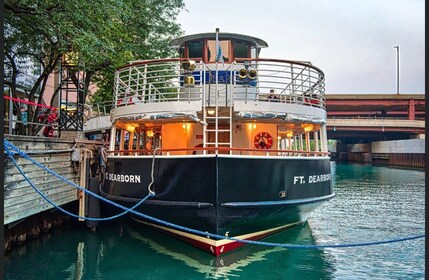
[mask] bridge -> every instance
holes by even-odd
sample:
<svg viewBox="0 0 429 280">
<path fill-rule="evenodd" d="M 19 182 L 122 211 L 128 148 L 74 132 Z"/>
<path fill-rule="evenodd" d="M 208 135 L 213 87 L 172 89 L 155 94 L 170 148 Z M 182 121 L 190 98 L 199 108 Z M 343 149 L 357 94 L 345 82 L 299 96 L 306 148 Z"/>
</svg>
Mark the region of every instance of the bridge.
<svg viewBox="0 0 429 280">
<path fill-rule="evenodd" d="M 386 94 L 332 95 L 326 94 L 326 105 L 328 117 L 327 125 L 328 139 L 337 140 L 335 144 L 330 147 L 331 155 L 334 159 L 350 161 L 368 162 L 401 166 L 425 167 L 425 150 L 424 146 L 425 128 L 425 94 Z"/>
<path fill-rule="evenodd" d="M 425 133 L 425 94 L 356 94 L 352 95 L 340 94 L 326 94 L 326 104 L 328 116 L 328 137 L 331 139 L 341 139 L 343 143 L 365 143 L 374 141 L 406 139 L 415 138 L 420 136 Z"/>
</svg>

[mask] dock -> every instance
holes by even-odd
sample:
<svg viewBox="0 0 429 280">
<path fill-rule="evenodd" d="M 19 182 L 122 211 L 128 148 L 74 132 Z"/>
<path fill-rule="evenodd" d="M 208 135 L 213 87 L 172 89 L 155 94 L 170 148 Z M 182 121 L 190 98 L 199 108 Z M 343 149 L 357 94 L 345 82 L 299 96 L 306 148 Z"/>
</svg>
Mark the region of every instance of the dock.
<svg viewBox="0 0 429 280">
<path fill-rule="evenodd" d="M 4 216 L 5 238 L 5 249 L 7 250 L 15 244 L 19 244 L 28 239 L 37 237 L 42 232 L 47 232 L 53 227 L 61 225 L 68 217 L 59 211 L 39 194 L 35 190 L 25 178 L 22 173 L 27 176 L 28 180 L 54 204 L 71 211 L 83 211 L 84 197 L 75 187 L 65 182 L 64 179 L 84 187 L 88 185 L 87 181 L 89 177 L 90 167 L 97 160 L 96 155 L 97 147 L 105 143 L 101 141 L 93 141 L 75 138 L 52 138 L 32 136 L 12 135 L 6 135 L 5 139 L 25 153 L 31 158 L 64 178 L 58 178 L 22 156 L 15 154 L 14 159 L 22 170 L 22 172 L 18 169 L 8 155 L 4 154 Z"/>
</svg>

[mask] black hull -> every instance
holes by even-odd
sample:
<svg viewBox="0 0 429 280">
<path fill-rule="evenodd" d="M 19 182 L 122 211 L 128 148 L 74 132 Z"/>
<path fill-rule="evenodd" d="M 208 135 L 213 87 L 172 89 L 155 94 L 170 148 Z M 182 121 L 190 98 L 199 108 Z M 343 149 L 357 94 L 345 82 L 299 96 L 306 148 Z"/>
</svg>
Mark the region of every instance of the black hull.
<svg viewBox="0 0 429 280">
<path fill-rule="evenodd" d="M 154 166 L 154 182 L 152 189 L 156 195 L 136 209 L 138 212 L 179 225 L 202 231 L 221 235 L 238 236 L 305 221 L 310 213 L 322 203 L 334 196 L 332 191 L 329 158 L 300 158 L 236 157 L 211 155 L 199 157 L 156 158 Z M 106 197 L 129 207 L 134 205 L 148 194 L 148 187 L 151 181 L 152 157 L 113 157 L 108 159 L 106 179 L 100 193 Z"/>
</svg>

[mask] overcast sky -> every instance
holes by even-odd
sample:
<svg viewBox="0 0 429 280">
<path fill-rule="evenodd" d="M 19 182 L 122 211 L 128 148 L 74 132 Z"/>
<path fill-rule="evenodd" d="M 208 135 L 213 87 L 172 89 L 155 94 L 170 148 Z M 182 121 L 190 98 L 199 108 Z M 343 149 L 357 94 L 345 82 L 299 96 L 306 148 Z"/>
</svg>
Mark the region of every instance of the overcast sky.
<svg viewBox="0 0 429 280">
<path fill-rule="evenodd" d="M 218 27 L 220 32 L 237 33 L 254 36 L 266 41 L 270 47 L 261 50 L 261 58 L 272 58 L 310 61 L 326 74 L 326 94 L 354 94 L 358 93 L 369 94 L 376 93 L 395 94 L 397 90 L 396 77 L 396 62 L 397 52 L 394 46 L 399 44 L 400 70 L 400 80 L 399 91 L 404 94 L 417 93 L 424 94 L 425 80 L 425 54 L 424 11 L 425 5 L 424 0 L 245 0 L 185 0 L 187 12 L 182 12 L 177 19 L 186 35 L 197 33 L 212 32 Z"/>
</svg>

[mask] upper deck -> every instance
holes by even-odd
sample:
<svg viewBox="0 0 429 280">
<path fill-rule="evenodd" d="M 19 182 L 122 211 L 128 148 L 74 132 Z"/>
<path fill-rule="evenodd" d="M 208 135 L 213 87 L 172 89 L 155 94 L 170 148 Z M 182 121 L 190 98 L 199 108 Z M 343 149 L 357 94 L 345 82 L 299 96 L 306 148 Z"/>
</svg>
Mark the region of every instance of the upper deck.
<svg viewBox="0 0 429 280">
<path fill-rule="evenodd" d="M 178 50 L 179 58 L 136 61 L 117 70 L 115 74 L 114 107 L 110 115 L 113 122 L 119 119 L 132 119 L 136 120 L 155 119 L 162 120 L 167 118 L 171 121 L 184 116 L 200 119 L 203 111 L 232 109 L 232 117 L 244 121 L 248 119 L 269 119 L 274 122 L 298 120 L 325 124 L 326 119 L 324 86 L 325 82 L 324 73 L 309 62 L 274 59 L 266 59 L 259 56 L 261 48 L 268 47 L 267 43 L 260 39 L 245 35 L 220 32 L 216 41 L 216 33 L 203 33 L 183 37 L 173 40 L 170 45 Z M 270 95 L 270 90 L 274 90 L 274 95 Z"/>
</svg>

